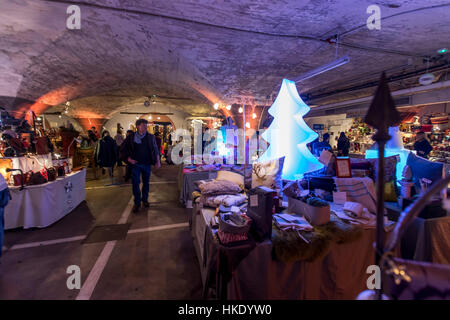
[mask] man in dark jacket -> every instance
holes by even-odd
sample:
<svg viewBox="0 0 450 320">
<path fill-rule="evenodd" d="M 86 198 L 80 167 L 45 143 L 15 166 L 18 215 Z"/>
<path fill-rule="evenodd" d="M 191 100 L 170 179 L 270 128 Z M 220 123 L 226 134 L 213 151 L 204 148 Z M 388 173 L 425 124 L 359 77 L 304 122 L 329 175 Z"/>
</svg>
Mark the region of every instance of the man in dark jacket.
<svg viewBox="0 0 450 320">
<path fill-rule="evenodd" d="M 330 150 L 330 152 L 332 148 L 330 144 L 329 145 L 330 135 L 329 133 L 325 133 L 323 136 L 322 141 L 317 143 L 313 145 L 313 148 L 314 152 L 313 152 L 316 156 L 320 156 L 323 150 Z"/>
<path fill-rule="evenodd" d="M 156 169 L 159 169 L 161 165 L 158 147 L 154 135 L 148 133 L 147 131 L 148 121 L 144 119 L 138 119 L 136 123 L 137 132 L 129 135 L 125 140 L 120 149 L 120 156 L 121 160 L 126 162 L 132 166 L 132 186 L 134 198 L 134 203 L 133 212 L 135 213 L 139 212 L 141 200 L 145 208 L 149 207 L 148 197 L 149 193 L 149 185 L 151 170 L 151 166 L 155 165 Z M 140 179 L 141 175 L 143 181 L 142 192 L 140 189 Z"/>
</svg>

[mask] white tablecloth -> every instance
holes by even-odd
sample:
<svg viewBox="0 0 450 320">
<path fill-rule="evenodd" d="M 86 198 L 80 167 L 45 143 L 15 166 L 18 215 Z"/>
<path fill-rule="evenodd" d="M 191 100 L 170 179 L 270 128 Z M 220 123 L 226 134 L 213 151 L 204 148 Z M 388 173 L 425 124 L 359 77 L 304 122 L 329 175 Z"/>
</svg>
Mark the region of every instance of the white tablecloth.
<svg viewBox="0 0 450 320">
<path fill-rule="evenodd" d="M 15 157 L 11 158 L 12 160 L 12 165 L 14 169 L 21 169 L 25 173 L 29 171 L 35 172 L 43 169 L 44 166 L 48 168 L 53 166 L 51 153 L 44 155 L 35 155 L 28 157 L 29 156 L 23 157 Z M 17 173 L 12 173 L 15 174 Z"/>
<path fill-rule="evenodd" d="M 85 185 L 86 169 L 79 171 L 45 184 L 33 186 L 28 186 L 20 192 L 19 187 L 10 187 L 12 199 L 5 208 L 5 229 L 20 228 L 47 227 L 60 219 L 69 213 L 81 203 L 85 198 Z"/>
<path fill-rule="evenodd" d="M 69 167 L 71 170 L 73 166 L 73 159 L 69 157 L 69 160 L 65 159 L 56 160 L 52 160 L 52 156 L 50 152 L 49 154 L 43 155 L 36 155 L 19 157 L 15 157 L 3 158 L 6 159 L 12 159 L 12 167 L 15 169 L 21 169 L 25 173 L 29 171 L 37 172 L 38 171 L 44 169 L 44 167 L 49 168 L 55 166 L 62 165 L 68 161 Z"/>
</svg>

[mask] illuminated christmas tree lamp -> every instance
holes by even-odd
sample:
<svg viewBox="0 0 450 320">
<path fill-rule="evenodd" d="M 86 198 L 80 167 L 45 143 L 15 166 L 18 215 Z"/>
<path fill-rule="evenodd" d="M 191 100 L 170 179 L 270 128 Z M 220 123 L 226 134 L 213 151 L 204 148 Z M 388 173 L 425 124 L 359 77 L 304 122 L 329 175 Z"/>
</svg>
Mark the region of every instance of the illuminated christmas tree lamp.
<svg viewBox="0 0 450 320">
<path fill-rule="evenodd" d="M 274 118 L 272 123 L 268 129 L 262 134 L 262 138 L 271 144 L 266 151 L 258 160 L 258 162 L 265 162 L 283 157 L 285 157 L 282 178 L 286 180 L 294 180 L 301 179 L 305 173 L 321 169 L 323 166 L 313 154 L 307 149 L 307 144 L 315 140 L 319 136 L 314 131 L 310 129 L 302 118 L 311 110 L 302 100 L 299 95 L 294 81 L 283 79 L 281 87 L 276 99 L 271 107 L 268 111 Z"/>
<path fill-rule="evenodd" d="M 391 138 L 387 143 L 385 149 L 385 157 L 393 156 L 398 154 L 400 158 L 400 162 L 398 162 L 396 167 L 396 171 L 397 183 L 403 178 L 402 175 L 403 170 L 406 165 L 407 160 L 408 156 L 411 151 L 404 148 L 402 139 L 398 127 L 389 127 L 389 134 Z M 378 158 L 378 149 L 370 150 L 366 150 L 365 157 L 367 159 L 371 159 Z"/>
</svg>

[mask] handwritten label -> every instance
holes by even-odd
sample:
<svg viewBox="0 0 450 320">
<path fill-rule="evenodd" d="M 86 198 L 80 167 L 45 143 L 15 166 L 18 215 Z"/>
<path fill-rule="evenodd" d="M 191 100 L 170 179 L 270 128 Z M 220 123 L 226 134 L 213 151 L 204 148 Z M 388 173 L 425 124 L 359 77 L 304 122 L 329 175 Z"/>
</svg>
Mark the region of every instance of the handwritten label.
<svg viewBox="0 0 450 320">
<path fill-rule="evenodd" d="M 251 207 L 255 207 L 258 206 L 258 195 L 251 195 L 250 198 L 250 205 Z"/>
</svg>

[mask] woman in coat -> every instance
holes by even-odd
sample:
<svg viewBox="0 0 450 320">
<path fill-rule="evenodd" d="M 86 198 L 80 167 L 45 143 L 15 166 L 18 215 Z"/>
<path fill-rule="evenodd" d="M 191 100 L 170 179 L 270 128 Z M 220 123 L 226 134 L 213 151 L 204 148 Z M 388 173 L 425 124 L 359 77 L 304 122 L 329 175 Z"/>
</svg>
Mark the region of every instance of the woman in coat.
<svg viewBox="0 0 450 320">
<path fill-rule="evenodd" d="M 99 142 L 97 146 L 96 155 L 96 160 L 98 165 L 103 168 L 110 168 L 110 175 L 112 176 L 113 169 L 118 159 L 118 149 L 115 140 L 110 136 L 108 131 L 104 131 L 102 134 L 102 138 Z"/>
</svg>

